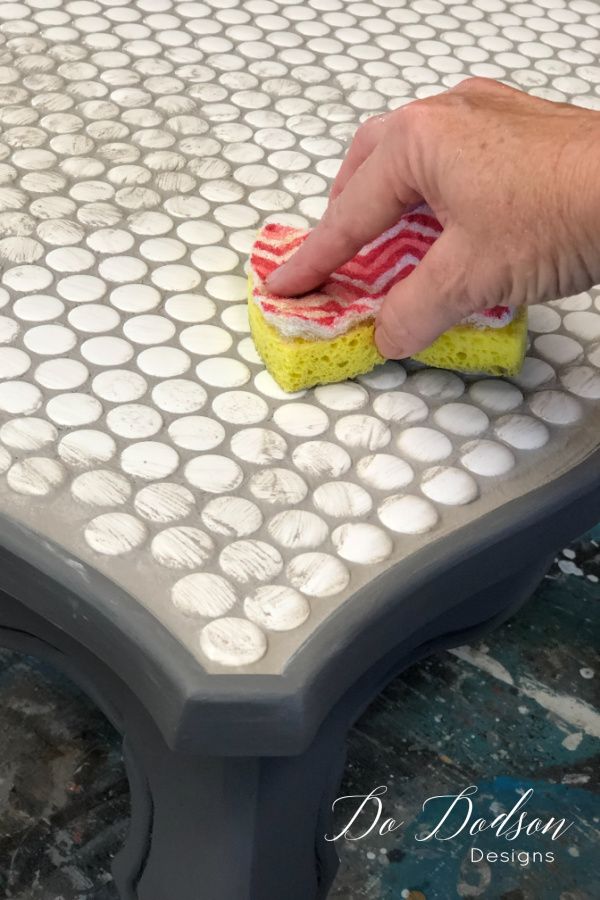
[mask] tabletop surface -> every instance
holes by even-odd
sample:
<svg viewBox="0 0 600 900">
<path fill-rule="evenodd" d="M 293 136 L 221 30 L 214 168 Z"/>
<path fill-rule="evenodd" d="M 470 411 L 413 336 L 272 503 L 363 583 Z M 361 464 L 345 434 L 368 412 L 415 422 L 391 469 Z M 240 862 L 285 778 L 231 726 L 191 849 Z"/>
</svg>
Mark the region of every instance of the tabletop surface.
<svg viewBox="0 0 600 900">
<path fill-rule="evenodd" d="M 443 90 L 470 75 L 494 77 L 543 97 L 600 109 L 600 4 L 586 0 L 539 0 L 535 3 L 378 0 L 372 3 L 209 0 L 205 3 L 168 0 L 29 0 L 0 3 L 0 489 L 3 512 L 58 544 L 72 564 L 76 559 L 108 576 L 155 616 L 208 672 L 277 673 L 319 624 L 379 574 L 421 548 L 568 469 L 587 456 L 600 442 L 600 292 L 596 290 L 530 309 L 530 345 L 523 372 L 511 380 L 472 377 L 391 362 L 352 382 L 284 395 L 262 366 L 249 335 L 245 298 L 247 258 L 257 226 L 268 220 L 311 227 L 323 212 L 329 187 L 360 120 Z"/>
</svg>

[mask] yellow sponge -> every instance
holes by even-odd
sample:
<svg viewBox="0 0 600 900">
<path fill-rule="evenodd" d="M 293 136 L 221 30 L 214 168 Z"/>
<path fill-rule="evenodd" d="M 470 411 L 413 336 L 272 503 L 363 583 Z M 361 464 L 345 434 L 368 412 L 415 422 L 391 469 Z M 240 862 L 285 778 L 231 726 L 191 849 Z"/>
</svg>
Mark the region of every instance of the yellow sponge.
<svg viewBox="0 0 600 900">
<path fill-rule="evenodd" d="M 384 361 L 374 342 L 374 320 L 360 323 L 341 335 L 330 339 L 311 340 L 303 338 L 287 338 L 273 325 L 267 322 L 258 306 L 252 299 L 252 279 L 249 275 L 248 306 L 251 332 L 258 352 L 271 375 L 284 391 L 293 392 L 320 384 L 337 382 L 366 373 Z M 443 334 L 433 344 L 413 358 L 430 366 L 469 372 L 483 372 L 495 375 L 514 375 L 520 370 L 525 352 L 527 333 L 527 314 L 523 308 L 509 324 L 501 328 L 481 328 L 466 324 L 458 325 Z"/>
<path fill-rule="evenodd" d="M 257 349 L 268 370 L 282 389 L 291 392 L 322 384 L 342 381 L 370 371 L 376 365 L 384 361 L 374 342 L 374 321 L 359 324 L 340 336 L 325 340 L 309 340 L 302 338 L 286 338 L 273 326 L 266 321 L 257 305 L 249 299 L 249 319 L 252 335 Z"/>
<path fill-rule="evenodd" d="M 527 338 L 527 313 L 525 308 L 520 308 L 511 322 L 501 328 L 482 328 L 468 324 L 459 324 L 442 334 L 429 347 L 417 354 L 412 358 L 431 366 L 452 369 L 465 372 L 485 373 L 493 375 L 516 375 L 520 370 L 525 354 Z"/>
</svg>

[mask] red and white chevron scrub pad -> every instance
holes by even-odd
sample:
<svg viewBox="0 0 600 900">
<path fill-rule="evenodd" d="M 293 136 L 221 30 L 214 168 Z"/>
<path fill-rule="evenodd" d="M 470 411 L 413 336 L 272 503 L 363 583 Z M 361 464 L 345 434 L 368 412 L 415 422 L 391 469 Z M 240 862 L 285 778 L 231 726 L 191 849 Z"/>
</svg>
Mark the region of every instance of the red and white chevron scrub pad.
<svg viewBox="0 0 600 900">
<path fill-rule="evenodd" d="M 263 285 L 268 275 L 290 257 L 307 237 L 308 232 L 283 225 L 269 224 L 260 231 L 252 250 L 249 283 L 249 318 L 255 344 L 269 371 L 283 389 L 289 391 L 346 379 L 367 372 L 383 360 L 374 344 L 374 320 L 385 296 L 396 283 L 410 274 L 442 232 L 441 225 L 426 206 L 421 206 L 406 215 L 393 227 L 361 249 L 355 257 L 332 274 L 318 290 L 297 298 L 287 298 L 270 294 Z M 433 366 L 494 374 L 515 374 L 521 366 L 525 351 L 527 326 L 525 312 L 498 306 L 470 317 L 445 333 L 414 358 Z"/>
</svg>

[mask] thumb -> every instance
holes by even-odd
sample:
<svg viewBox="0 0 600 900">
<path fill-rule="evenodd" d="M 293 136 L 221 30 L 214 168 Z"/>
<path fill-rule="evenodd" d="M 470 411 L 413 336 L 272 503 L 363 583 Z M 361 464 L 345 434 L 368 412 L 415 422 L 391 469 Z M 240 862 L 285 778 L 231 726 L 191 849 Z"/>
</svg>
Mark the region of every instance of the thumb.
<svg viewBox="0 0 600 900">
<path fill-rule="evenodd" d="M 469 267 L 469 254 L 466 240 L 459 231 L 449 227 L 442 234 L 409 276 L 396 284 L 386 296 L 376 319 L 375 330 L 375 342 L 382 355 L 387 358 L 406 358 L 426 348 L 442 333 L 475 310 L 467 291 Z"/>
</svg>

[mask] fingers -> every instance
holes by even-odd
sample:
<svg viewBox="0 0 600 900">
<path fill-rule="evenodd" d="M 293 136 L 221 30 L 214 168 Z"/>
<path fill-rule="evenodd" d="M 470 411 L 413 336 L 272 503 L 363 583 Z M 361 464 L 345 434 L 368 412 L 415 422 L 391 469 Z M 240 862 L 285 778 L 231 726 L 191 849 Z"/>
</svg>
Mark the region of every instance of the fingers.
<svg viewBox="0 0 600 900">
<path fill-rule="evenodd" d="M 367 243 L 395 224 L 408 206 L 417 202 L 421 197 L 412 186 L 407 162 L 400 143 L 396 142 L 393 158 L 387 139 L 383 139 L 351 177 L 344 190 L 328 207 L 321 221 L 290 260 L 274 272 L 267 281 L 267 288 L 274 293 L 290 296 L 301 294 L 317 287 L 334 271 L 350 259 Z"/>
<path fill-rule="evenodd" d="M 456 324 L 471 312 L 466 285 L 468 269 L 468 250 L 460 233 L 448 228 L 435 243 L 424 258 L 407 278 L 401 281 L 388 293 L 376 321 L 375 340 L 380 353 L 387 358 L 403 358 L 414 355 L 428 346 L 442 333 Z"/>
<path fill-rule="evenodd" d="M 331 202 L 339 196 L 354 173 L 368 157 L 378 144 L 382 136 L 390 113 L 372 117 L 360 126 L 356 133 L 331 189 L 329 201 Z"/>
</svg>

